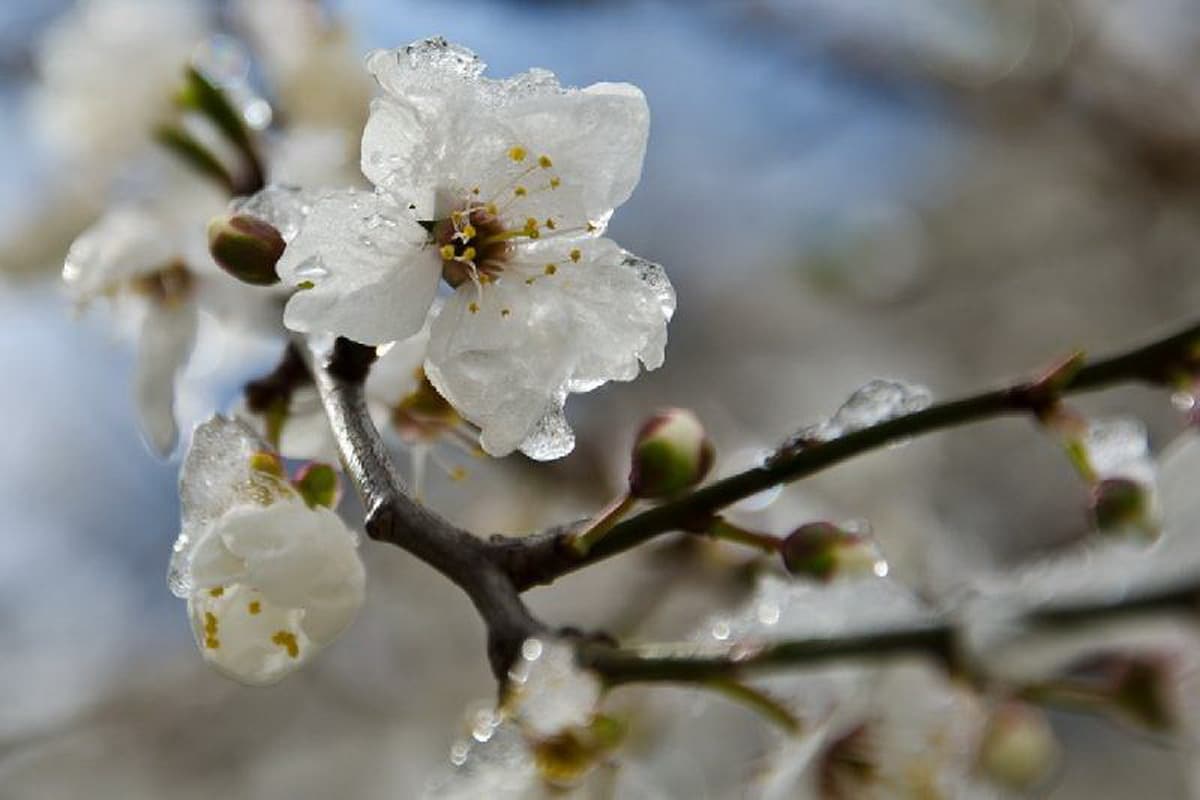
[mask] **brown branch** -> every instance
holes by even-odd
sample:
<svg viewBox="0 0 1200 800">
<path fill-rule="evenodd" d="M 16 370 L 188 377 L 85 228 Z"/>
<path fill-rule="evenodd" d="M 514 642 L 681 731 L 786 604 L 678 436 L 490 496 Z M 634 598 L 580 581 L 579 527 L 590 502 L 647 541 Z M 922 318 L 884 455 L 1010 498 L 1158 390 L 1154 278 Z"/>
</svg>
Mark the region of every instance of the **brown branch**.
<svg viewBox="0 0 1200 800">
<path fill-rule="evenodd" d="M 1062 395 L 1098 390 L 1120 383 L 1137 382 L 1164 385 L 1196 370 L 1200 331 L 1199 322 L 1157 341 L 1104 359 L 1083 363 L 1075 373 L 1061 375 L 1051 390 L 1044 381 L 1024 380 L 1011 386 L 939 404 L 828 440 L 781 451 L 767 463 L 708 485 L 619 522 L 582 557 L 566 545 L 574 526 L 560 527 L 519 541 L 494 540 L 494 552 L 521 589 L 550 582 L 561 576 L 637 546 L 671 531 L 703 531 L 718 510 L 779 484 L 796 481 L 873 450 L 921 435 L 1005 415 L 1042 413 Z"/>
</svg>

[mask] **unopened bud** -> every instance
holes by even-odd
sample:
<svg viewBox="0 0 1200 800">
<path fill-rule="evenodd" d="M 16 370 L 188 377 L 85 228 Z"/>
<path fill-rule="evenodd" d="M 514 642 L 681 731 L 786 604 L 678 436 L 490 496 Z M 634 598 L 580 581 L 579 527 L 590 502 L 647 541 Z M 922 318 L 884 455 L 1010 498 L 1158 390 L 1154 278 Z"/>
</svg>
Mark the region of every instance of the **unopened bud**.
<svg viewBox="0 0 1200 800">
<path fill-rule="evenodd" d="M 978 767 L 981 773 L 993 782 L 1015 792 L 1024 793 L 1045 782 L 1057 766 L 1060 755 L 1060 747 L 1044 714 L 1037 709 L 1024 703 L 1009 701 L 997 706 L 988 722 L 979 748 Z"/>
<path fill-rule="evenodd" d="M 275 268 L 287 245 L 280 232 L 270 224 L 260 219 L 244 214 L 227 214 L 216 217 L 209 223 L 208 230 L 209 249 L 215 261 L 227 272 L 245 283 L 261 286 L 271 285 L 280 281 Z"/>
<path fill-rule="evenodd" d="M 1157 533 L 1157 526 L 1153 518 L 1152 505 L 1147 487 L 1137 481 L 1126 478 L 1107 478 L 1094 485 L 1090 506 L 1097 529 L 1107 533 L 1124 533 L 1132 531 L 1152 537 Z"/>
<path fill-rule="evenodd" d="M 714 449 L 697 417 L 686 409 L 670 408 L 660 412 L 646 422 L 637 435 L 632 454 L 632 465 L 629 481 L 631 495 L 640 498 L 657 498 L 669 496 L 699 483 L 711 468 L 714 457 Z"/>
<path fill-rule="evenodd" d="M 882 577 L 887 574 L 888 567 L 874 541 L 867 536 L 853 533 L 828 522 L 813 522 L 799 527 L 783 540 L 780 550 L 785 567 L 791 574 L 826 581 L 839 577 L 871 574 Z"/>
<path fill-rule="evenodd" d="M 335 508 L 340 497 L 340 482 L 336 471 L 329 465 L 321 463 L 313 462 L 303 467 L 295 476 L 293 484 L 307 504 L 311 507 L 322 506 L 330 508 Z"/>
</svg>

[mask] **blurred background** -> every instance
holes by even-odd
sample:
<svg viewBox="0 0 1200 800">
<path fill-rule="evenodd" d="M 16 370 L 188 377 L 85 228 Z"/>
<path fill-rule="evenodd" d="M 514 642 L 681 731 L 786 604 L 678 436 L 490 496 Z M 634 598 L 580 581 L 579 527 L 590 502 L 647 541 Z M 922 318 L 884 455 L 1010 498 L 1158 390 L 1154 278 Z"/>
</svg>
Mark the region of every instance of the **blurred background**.
<svg viewBox="0 0 1200 800">
<path fill-rule="evenodd" d="M 1200 298 L 1193 260 L 1200 244 L 1200 7 L 1196 0 L 826 0 L 646 1 L 343 0 L 324 7 L 351 54 L 438 34 L 476 50 L 496 77 L 543 65 L 571 85 L 628 80 L 646 91 L 653 117 L 642 183 L 609 230 L 627 248 L 664 265 L 680 296 L 665 367 L 630 384 L 611 384 L 567 405 L 580 445 L 565 461 L 474 464 L 466 482 L 430 477 L 429 502 L 474 530 L 522 532 L 589 513 L 622 487 L 625 447 L 641 420 L 662 405 L 691 406 L 706 423 L 718 447 L 718 474 L 747 467 L 796 429 L 830 414 L 855 388 L 876 377 L 910 380 L 945 398 L 1019 376 L 1079 347 L 1099 354 L 1192 320 Z M 2 798 L 417 797 L 463 731 L 463 711 L 492 695 L 479 621 L 457 590 L 398 550 L 365 544 L 370 597 L 353 629 L 306 670 L 273 689 L 242 689 L 208 670 L 195 653 L 182 603 L 167 592 L 163 574 L 178 523 L 175 460 L 158 461 L 142 443 L 129 393 L 134 354 L 101 306 L 77 315 L 57 278 L 69 241 L 131 184 L 115 167 L 133 158 L 137 135 L 60 112 L 53 98 L 77 90 L 124 115 L 115 97 L 146 91 L 140 44 L 101 76 L 72 2 L 32 0 L 0 5 L 0 417 L 8 421 L 0 456 L 0 790 Z M 778 534 L 812 518 L 868 519 L 900 579 L 935 597 L 981 566 L 1017 563 L 1087 534 L 1083 492 L 1053 443 L 1021 419 L 936 436 L 875 455 L 742 506 L 738 519 Z M 652 548 L 531 594 L 549 622 L 601 627 L 632 636 L 680 639 L 743 590 L 730 555 Z M 274 91 L 297 111 L 345 66 L 296 63 L 302 1 L 194 2 L 174 21 L 184 57 L 216 34 L 246 40 L 260 51 L 251 79 L 280 78 Z M 1055 716 L 1069 750 L 1052 797 L 1187 796 L 1177 756 L 1091 718 Z M 243 382 L 270 369 L 278 350 L 268 341 L 232 348 L 209 336 L 189 368 L 179 403 L 186 426 L 233 402 Z M 686 742 L 650 796 L 729 797 L 753 774 L 760 738 L 749 712 L 725 707 L 721 731 L 743 743 L 726 775 L 706 774 L 703 752 L 730 742 Z M 1182 427 L 1162 393 L 1133 388 L 1081 400 L 1083 409 L 1141 417 L 1157 450 Z M 364 104 L 304 112 L 351 132 Z M 171 64 L 173 43 L 156 38 L 149 63 Z M 686 716 L 711 713 L 689 694 L 673 708 Z M 150 22 L 130 11 L 115 42 Z M 166 93 L 178 74 L 157 78 Z"/>
</svg>

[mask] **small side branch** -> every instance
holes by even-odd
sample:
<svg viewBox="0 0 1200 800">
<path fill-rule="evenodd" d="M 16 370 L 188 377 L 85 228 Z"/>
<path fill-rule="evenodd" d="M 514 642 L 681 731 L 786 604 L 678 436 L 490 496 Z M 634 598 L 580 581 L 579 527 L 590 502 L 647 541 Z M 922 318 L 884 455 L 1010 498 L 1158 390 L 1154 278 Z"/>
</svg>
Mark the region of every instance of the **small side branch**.
<svg viewBox="0 0 1200 800">
<path fill-rule="evenodd" d="M 522 552 L 516 554 L 508 542 L 497 545 L 516 584 L 523 588 L 549 582 L 592 563 L 623 552 L 671 531 L 703 531 L 716 513 L 734 503 L 777 485 L 805 478 L 854 457 L 914 437 L 996 417 L 1018 414 L 1039 415 L 1063 395 L 1094 391 L 1118 384 L 1140 382 L 1165 386 L 1195 371 L 1200 361 L 1200 322 L 1162 339 L 1104 359 L 1082 363 L 1074 373 L 1061 375 L 1051 388 L 1043 381 L 1027 380 L 1000 389 L 941 403 L 829 440 L 782 452 L 765 464 L 715 482 L 619 522 L 582 557 L 563 545 L 571 530 L 555 529 L 523 540 Z"/>
</svg>

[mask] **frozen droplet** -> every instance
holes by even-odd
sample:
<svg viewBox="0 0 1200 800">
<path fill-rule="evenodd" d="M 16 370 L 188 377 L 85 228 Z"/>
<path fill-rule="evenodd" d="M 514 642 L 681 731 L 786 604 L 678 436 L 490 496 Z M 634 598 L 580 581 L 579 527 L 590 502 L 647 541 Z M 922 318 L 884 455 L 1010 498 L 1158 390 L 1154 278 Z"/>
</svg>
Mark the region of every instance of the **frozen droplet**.
<svg viewBox="0 0 1200 800">
<path fill-rule="evenodd" d="M 534 638 L 528 638 L 522 645 L 521 652 L 523 658 L 527 661 L 535 661 L 541 657 L 544 648 L 541 640 Z"/>
<path fill-rule="evenodd" d="M 1178 411 L 1186 413 L 1192 411 L 1196 404 L 1196 395 L 1189 391 L 1179 391 L 1171 394 L 1171 400 L 1172 404 Z"/>
<path fill-rule="evenodd" d="M 783 446 L 781 452 L 797 450 L 809 445 L 831 440 L 854 432 L 880 424 L 892 419 L 917 412 L 929 407 L 932 402 L 932 395 L 926 387 L 900 381 L 875 379 L 856 390 L 830 418 L 822 422 L 805 427 L 793 434 Z"/>
<path fill-rule="evenodd" d="M 294 239 L 307 216 L 311 211 L 308 192 L 292 187 L 272 184 L 251 196 L 234 200 L 230 206 L 232 212 L 245 214 L 267 222 L 277 229 L 286 243 Z"/>
<path fill-rule="evenodd" d="M 450 761 L 455 767 L 465 765 L 471 750 L 469 743 L 463 740 L 459 740 L 452 745 L 450 751 Z"/>
<path fill-rule="evenodd" d="M 295 276 L 300 282 L 307 281 L 318 282 L 328 277 L 329 273 L 328 269 L 324 266 L 324 262 L 320 255 L 314 255 L 303 262 L 298 266 L 295 272 Z"/>
<path fill-rule="evenodd" d="M 471 732 L 472 738 L 476 741 L 482 743 L 489 741 L 500 721 L 499 716 L 489 709 L 483 709 L 476 713 L 475 720 Z"/>
<path fill-rule="evenodd" d="M 676 297 L 675 292 L 661 265 L 641 258 L 627 251 L 622 251 L 622 266 L 636 271 L 641 280 L 652 290 L 660 302 L 665 319 L 670 320 L 676 308 Z"/>
<path fill-rule="evenodd" d="M 270 125 L 273 118 L 273 112 L 271 106 L 264 98 L 254 97 L 248 99 L 241 109 L 242 116 L 246 124 L 254 130 L 264 130 Z"/>
<path fill-rule="evenodd" d="M 731 636 L 731 627 L 728 621 L 724 620 L 719 620 L 713 623 L 711 631 L 713 638 L 719 641 L 725 641 Z"/>
<path fill-rule="evenodd" d="M 758 619 L 763 625 L 772 626 L 779 622 L 781 610 L 778 604 L 768 601 L 758 603 L 757 614 Z"/>
<path fill-rule="evenodd" d="M 381 227 L 394 228 L 398 225 L 397 220 L 381 213 L 377 212 L 370 215 L 363 220 L 363 224 L 366 229 L 371 230 L 377 229 Z"/>
<path fill-rule="evenodd" d="M 566 419 L 562 407 L 559 406 L 546 414 L 526 439 L 520 445 L 520 451 L 533 460 L 544 461 L 560 458 L 570 453 L 574 449 L 575 436 Z"/>
<path fill-rule="evenodd" d="M 462 46 L 450 43 L 442 37 L 433 37 L 418 41 L 397 50 L 377 50 L 367 55 L 367 68 L 385 82 L 390 71 L 397 66 L 404 67 L 415 72 L 438 73 L 453 77 L 468 79 L 478 78 L 487 66 L 473 51 Z"/>
</svg>

